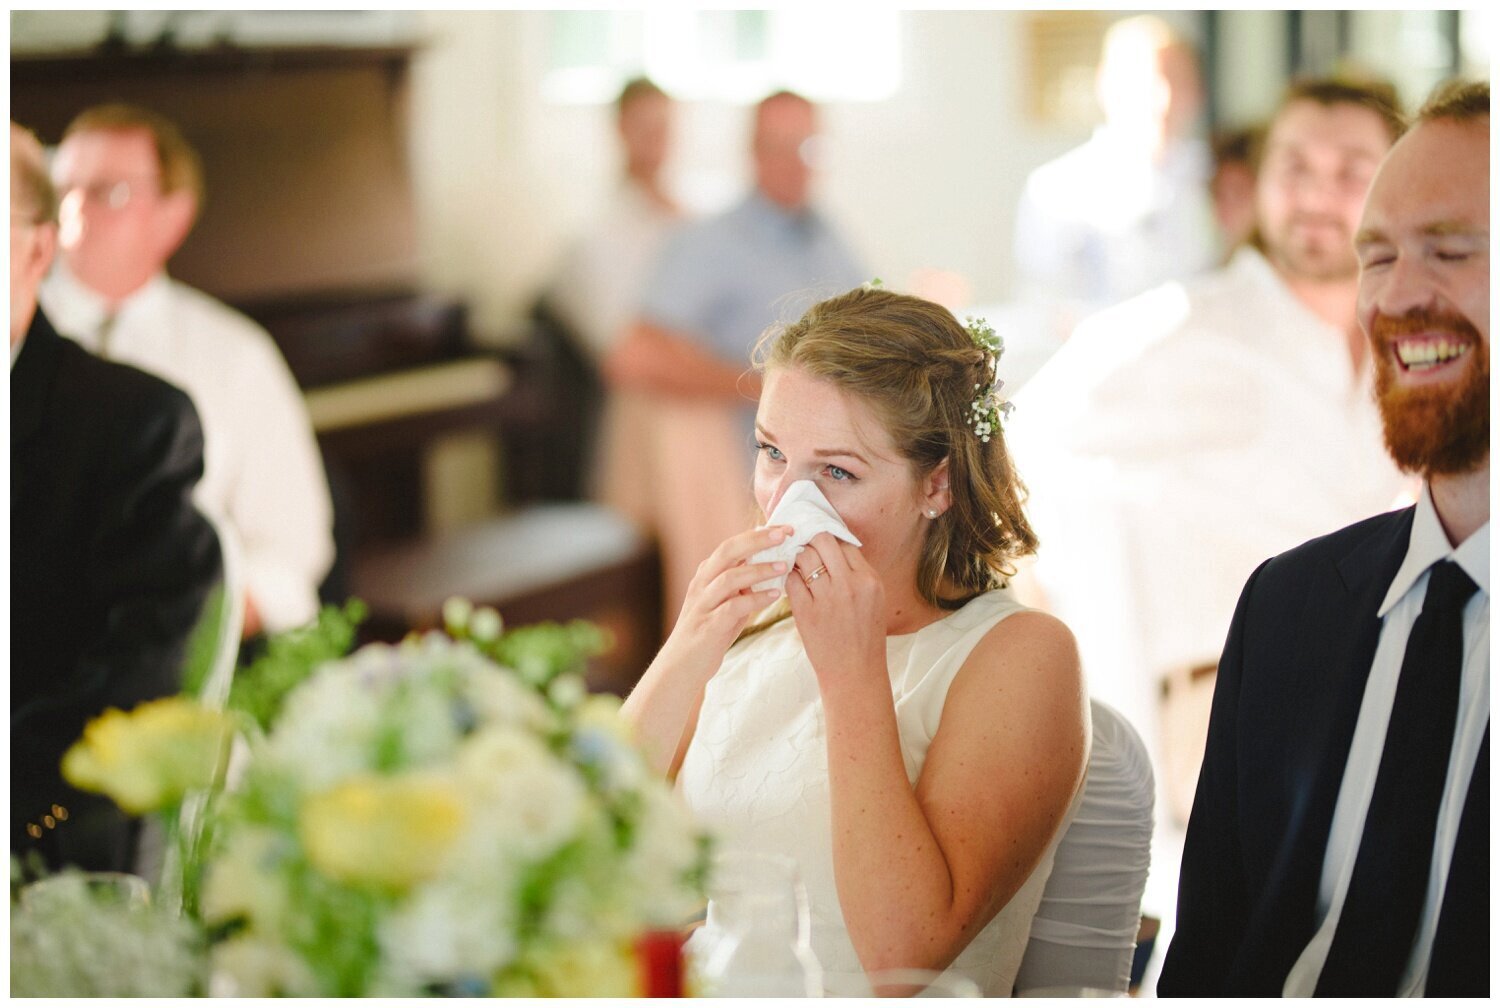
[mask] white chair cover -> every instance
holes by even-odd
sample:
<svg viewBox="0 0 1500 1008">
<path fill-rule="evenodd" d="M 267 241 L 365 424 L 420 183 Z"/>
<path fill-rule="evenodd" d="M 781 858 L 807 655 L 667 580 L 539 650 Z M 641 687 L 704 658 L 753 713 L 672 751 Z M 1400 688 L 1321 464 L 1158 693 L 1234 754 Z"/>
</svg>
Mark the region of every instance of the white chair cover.
<svg viewBox="0 0 1500 1008">
<path fill-rule="evenodd" d="M 1017 977 L 1016 992 L 1020 995 L 1075 995 L 1087 991 L 1127 992 L 1140 918 L 1140 905 L 1149 867 L 1153 824 L 1154 780 L 1145 745 L 1129 723 L 1109 706 L 1091 699 L 1092 745 L 1081 803 L 1057 847 L 1053 870 L 1046 884 Z"/>
</svg>

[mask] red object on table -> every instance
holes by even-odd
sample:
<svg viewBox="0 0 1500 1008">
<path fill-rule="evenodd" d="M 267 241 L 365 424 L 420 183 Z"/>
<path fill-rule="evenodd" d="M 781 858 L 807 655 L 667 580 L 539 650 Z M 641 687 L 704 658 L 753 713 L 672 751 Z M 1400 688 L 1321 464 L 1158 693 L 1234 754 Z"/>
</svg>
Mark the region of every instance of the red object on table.
<svg viewBox="0 0 1500 1008">
<path fill-rule="evenodd" d="M 636 956 L 642 997 L 661 998 L 679 998 L 685 996 L 683 977 L 683 952 L 684 934 L 677 930 L 659 930 L 644 932 L 636 941 Z"/>
</svg>

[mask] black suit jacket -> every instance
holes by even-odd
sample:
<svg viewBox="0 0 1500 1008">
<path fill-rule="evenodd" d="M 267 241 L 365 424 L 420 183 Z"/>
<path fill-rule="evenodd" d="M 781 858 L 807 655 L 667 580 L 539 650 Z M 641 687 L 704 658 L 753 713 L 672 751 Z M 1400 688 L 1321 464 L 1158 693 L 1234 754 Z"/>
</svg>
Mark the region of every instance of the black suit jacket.
<svg viewBox="0 0 1500 1008">
<path fill-rule="evenodd" d="M 1371 518 L 1267 561 L 1251 576 L 1241 595 L 1220 663 L 1205 754 L 1184 847 L 1175 935 L 1159 980 L 1158 993 L 1172 995 L 1279 995 L 1289 972 L 1315 931 L 1317 892 L 1338 792 L 1382 624 L 1376 614 L 1407 551 L 1414 514 L 1413 508 Z M 1474 774 L 1441 911 L 1426 993 L 1487 993 L 1488 982 L 1488 734 Z"/>
<path fill-rule="evenodd" d="M 133 368 L 101 360 L 56 333 L 38 310 L 11 371 L 11 851 L 38 851 L 52 868 L 69 862 L 92 870 L 127 870 L 133 857 L 135 829 L 106 799 L 72 790 L 61 779 L 58 761 L 88 720 L 110 706 L 128 709 L 142 700 L 178 691 L 186 644 L 208 593 L 222 574 L 218 536 L 190 499 L 202 472 L 203 442 L 198 418 L 189 398 L 173 386 Z M 50 827 L 43 820 L 55 804 L 68 811 Z"/>
</svg>

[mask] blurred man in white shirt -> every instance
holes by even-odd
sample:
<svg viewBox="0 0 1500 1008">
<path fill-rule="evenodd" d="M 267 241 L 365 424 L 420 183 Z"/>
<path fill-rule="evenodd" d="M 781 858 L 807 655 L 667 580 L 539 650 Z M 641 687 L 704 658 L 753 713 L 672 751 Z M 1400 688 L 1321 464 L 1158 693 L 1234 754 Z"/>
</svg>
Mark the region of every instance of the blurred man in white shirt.
<svg viewBox="0 0 1500 1008">
<path fill-rule="evenodd" d="M 61 200 L 61 260 L 42 287 L 41 303 L 60 331 L 101 356 L 151 371 L 187 392 L 201 416 L 205 437 L 205 474 L 196 494 L 200 506 L 233 532 L 234 564 L 245 599 L 244 632 L 278 631 L 306 623 L 317 615 L 318 586 L 333 562 L 332 511 L 325 473 L 301 394 L 269 334 L 249 318 L 166 275 L 166 264 L 190 232 L 202 197 L 199 158 L 174 125 L 151 112 L 122 104 L 85 110 L 68 126 L 53 162 L 53 175 Z"/>
<path fill-rule="evenodd" d="M 1145 15 L 1116 21 L 1106 35 L 1096 76 L 1096 93 L 1105 121 L 1087 142 L 1035 170 L 1027 179 L 1017 211 L 1015 250 L 1021 297 L 1044 308 L 1055 340 L 1061 340 L 1081 318 L 1169 280 L 1189 277 L 1216 264 L 1218 244 L 1208 190 L 1211 163 L 1207 145 L 1190 134 L 1203 101 L 1197 58 L 1190 45 L 1158 17 Z"/>
</svg>

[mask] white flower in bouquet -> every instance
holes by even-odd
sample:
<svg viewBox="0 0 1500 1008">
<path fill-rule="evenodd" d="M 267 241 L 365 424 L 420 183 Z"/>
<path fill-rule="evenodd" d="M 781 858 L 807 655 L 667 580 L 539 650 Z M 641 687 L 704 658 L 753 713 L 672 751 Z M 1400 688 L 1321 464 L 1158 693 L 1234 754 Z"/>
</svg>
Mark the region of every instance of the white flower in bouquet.
<svg viewBox="0 0 1500 1008">
<path fill-rule="evenodd" d="M 476 653 L 477 665 L 469 670 L 460 687 L 462 699 L 472 710 L 477 724 L 514 726 L 532 733 L 544 732 L 551 723 L 552 717 L 545 701 L 535 690 Z"/>
<path fill-rule="evenodd" d="M 477 819 L 471 835 L 487 844 L 489 850 L 529 862 L 549 855 L 579 834 L 588 799 L 585 783 L 574 769 L 555 758 L 539 740 L 508 727 L 481 729 L 464 742 L 457 756 L 458 771 Z"/>
<path fill-rule="evenodd" d="M 304 960 L 285 944 L 248 934 L 232 937 L 216 945 L 212 951 L 213 978 L 210 987 L 210 995 L 217 997 L 257 998 L 274 996 L 307 997 L 319 993 L 318 980 Z"/>
<path fill-rule="evenodd" d="M 274 930 L 283 926 L 291 910 L 293 897 L 284 875 L 267 871 L 268 866 L 273 865 L 291 849 L 291 841 L 273 829 L 248 825 L 233 832 L 225 842 L 203 894 L 200 911 L 205 922 L 213 925 L 240 918 L 257 921 Z"/>
<path fill-rule="evenodd" d="M 514 959 L 517 952 L 514 909 L 507 897 L 511 887 L 492 878 L 482 879 L 449 877 L 417 889 L 379 924 L 378 936 L 382 959 L 382 979 L 376 984 L 395 992 L 417 990 L 455 978 L 489 978 Z"/>
<path fill-rule="evenodd" d="M 69 870 L 23 888 L 20 901 L 12 904 L 10 927 L 10 994 L 14 997 L 185 997 L 199 992 L 206 976 L 202 937 L 190 922 L 123 891 L 113 876 Z"/>
<path fill-rule="evenodd" d="M 665 783 L 654 779 L 644 783 L 639 793 L 643 805 L 636 821 L 638 834 L 621 867 L 621 877 L 632 892 L 635 905 L 654 924 L 666 927 L 675 926 L 702 909 L 702 901 L 692 889 L 681 885 L 680 879 L 694 870 L 702 854 L 701 838 L 686 808 Z"/>
<path fill-rule="evenodd" d="M 380 721 L 380 705 L 377 695 L 360 685 L 359 670 L 346 666 L 324 666 L 324 670 L 289 694 L 275 731 L 260 755 L 267 761 L 286 768 L 301 787 L 317 791 L 363 769 Z"/>
</svg>

